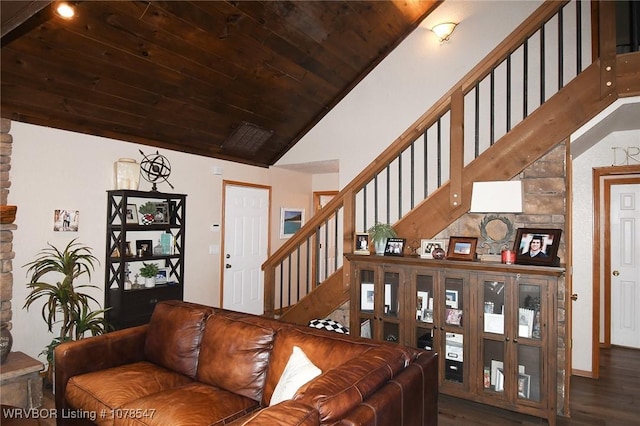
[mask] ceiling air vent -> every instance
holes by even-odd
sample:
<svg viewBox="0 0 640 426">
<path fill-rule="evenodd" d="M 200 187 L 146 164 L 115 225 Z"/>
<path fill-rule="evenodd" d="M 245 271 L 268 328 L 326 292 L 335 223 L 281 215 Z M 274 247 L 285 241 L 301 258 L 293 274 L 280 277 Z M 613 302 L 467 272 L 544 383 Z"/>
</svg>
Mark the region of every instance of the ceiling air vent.
<svg viewBox="0 0 640 426">
<path fill-rule="evenodd" d="M 222 148 L 229 151 L 254 154 L 263 146 L 266 141 L 270 139 L 274 132 L 273 130 L 268 130 L 247 122 L 242 122 L 240 126 L 234 130 L 230 136 L 222 143 Z"/>
</svg>

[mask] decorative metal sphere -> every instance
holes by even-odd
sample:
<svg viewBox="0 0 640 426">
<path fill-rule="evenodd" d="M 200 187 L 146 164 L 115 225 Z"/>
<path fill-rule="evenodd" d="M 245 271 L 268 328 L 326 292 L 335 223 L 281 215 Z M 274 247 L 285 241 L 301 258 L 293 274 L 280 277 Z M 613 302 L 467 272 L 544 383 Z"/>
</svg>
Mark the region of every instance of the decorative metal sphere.
<svg viewBox="0 0 640 426">
<path fill-rule="evenodd" d="M 140 149 L 140 153 L 143 155 L 143 159 L 140 164 L 141 173 L 144 179 L 150 183 L 152 183 L 152 191 L 157 191 L 157 182 L 166 182 L 173 190 L 173 185 L 167 181 L 171 171 L 171 165 L 168 159 L 157 151 L 155 154 L 145 155 Z"/>
</svg>

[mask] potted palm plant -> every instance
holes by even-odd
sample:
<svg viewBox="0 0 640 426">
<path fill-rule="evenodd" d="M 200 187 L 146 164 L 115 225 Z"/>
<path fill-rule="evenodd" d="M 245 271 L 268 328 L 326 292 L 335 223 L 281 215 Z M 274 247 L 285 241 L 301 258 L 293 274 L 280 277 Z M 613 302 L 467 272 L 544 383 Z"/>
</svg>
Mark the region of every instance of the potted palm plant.
<svg viewBox="0 0 640 426">
<path fill-rule="evenodd" d="M 140 269 L 140 275 L 145 278 L 145 287 L 154 287 L 155 283 L 156 277 L 159 271 L 159 266 L 155 263 L 144 263 L 143 261 L 143 265 Z"/>
<path fill-rule="evenodd" d="M 388 238 L 392 238 L 397 236 L 397 234 L 391 225 L 384 223 L 377 222 L 368 229 L 368 233 L 370 237 L 374 244 L 376 255 L 384 254 L 385 245 Z"/>
<path fill-rule="evenodd" d="M 95 263 L 99 263 L 89 247 L 79 244 L 73 238 L 62 251 L 48 243 L 48 247 L 38 253 L 35 260 L 24 265 L 27 269 L 27 274 L 30 278 L 27 286 L 30 291 L 26 298 L 23 308 L 29 309 L 35 302 L 44 299 L 41 313 L 49 332 L 53 333 L 54 324 L 60 327 L 58 335 L 45 348 L 41 354 L 46 356 L 48 362 L 47 381 L 52 384 L 53 366 L 53 352 L 56 346 L 64 341 L 77 340 L 83 338 L 87 332 L 94 336 L 104 333 L 112 329 L 104 317 L 105 309 L 101 309 L 98 301 L 83 290 L 99 287 L 90 284 L 74 285 L 74 280 L 86 274 L 90 280 Z M 43 277 L 51 275 L 62 275 L 62 280 L 52 284 L 43 281 Z M 94 303 L 98 309 L 93 308 Z"/>
</svg>

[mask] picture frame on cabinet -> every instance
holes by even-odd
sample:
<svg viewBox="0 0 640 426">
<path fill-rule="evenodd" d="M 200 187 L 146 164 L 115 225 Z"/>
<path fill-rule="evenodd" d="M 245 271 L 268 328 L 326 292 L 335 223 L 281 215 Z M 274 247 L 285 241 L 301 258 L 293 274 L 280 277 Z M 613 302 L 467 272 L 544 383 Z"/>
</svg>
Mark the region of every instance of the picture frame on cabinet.
<svg viewBox="0 0 640 426">
<path fill-rule="evenodd" d="M 514 250 L 516 253 L 516 264 L 528 265 L 559 266 L 559 260 L 557 254 L 561 238 L 562 229 L 534 228 L 518 228 L 514 244 Z"/>
<path fill-rule="evenodd" d="M 446 259 L 455 260 L 473 261 L 475 258 L 477 242 L 477 237 L 455 237 L 450 237 Z"/>
<path fill-rule="evenodd" d="M 136 240 L 136 255 L 139 257 L 147 257 L 152 256 L 152 248 L 153 250 L 152 240 Z"/>
<path fill-rule="evenodd" d="M 446 322 L 448 325 L 452 325 L 461 326 L 462 324 L 462 319 L 463 311 L 459 309 L 446 308 Z"/>
<path fill-rule="evenodd" d="M 386 256 L 403 256 L 404 251 L 405 239 L 403 238 L 387 238 L 384 254 Z"/>
<path fill-rule="evenodd" d="M 154 216 L 154 223 L 159 224 L 169 224 L 170 219 L 169 210 L 169 206 L 167 202 L 155 202 L 156 212 Z"/>
<path fill-rule="evenodd" d="M 126 209 L 126 223 L 129 224 L 137 224 L 139 223 L 137 206 L 136 204 L 127 204 Z"/>
<path fill-rule="evenodd" d="M 529 399 L 530 395 L 530 375 L 520 373 L 518 377 L 518 397 L 520 398 Z"/>
<path fill-rule="evenodd" d="M 497 368 L 496 375 L 496 377 L 494 389 L 496 392 L 503 392 L 504 388 L 504 375 L 503 368 Z"/>
<path fill-rule="evenodd" d="M 361 283 L 361 310 L 366 311 L 374 311 L 374 300 L 375 296 L 374 285 L 373 283 Z"/>
<path fill-rule="evenodd" d="M 450 308 L 458 309 L 458 291 L 454 290 L 446 289 L 445 292 L 445 305 Z"/>
<path fill-rule="evenodd" d="M 156 284 L 164 284 L 168 282 L 169 274 L 170 274 L 168 266 L 163 268 L 159 268 L 158 272 L 156 276 Z"/>
<path fill-rule="evenodd" d="M 421 239 L 420 252 L 419 254 L 421 258 L 428 259 L 433 259 L 432 253 L 434 249 L 439 248 L 445 250 L 445 241 L 436 239 L 437 240 L 425 239 Z"/>
<path fill-rule="evenodd" d="M 370 255 L 369 246 L 369 233 L 356 233 L 355 235 L 354 254 L 365 255 Z"/>
</svg>

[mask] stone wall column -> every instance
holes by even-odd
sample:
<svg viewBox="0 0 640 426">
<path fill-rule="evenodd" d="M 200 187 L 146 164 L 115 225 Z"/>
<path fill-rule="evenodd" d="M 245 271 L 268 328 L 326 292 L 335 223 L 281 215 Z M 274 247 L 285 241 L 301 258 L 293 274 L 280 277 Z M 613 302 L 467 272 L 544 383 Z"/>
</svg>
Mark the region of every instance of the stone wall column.
<svg viewBox="0 0 640 426">
<path fill-rule="evenodd" d="M 13 265 L 12 265 L 15 254 L 13 251 L 13 233 L 17 228 L 16 224 L 0 224 L 0 323 L 7 323 L 9 331 L 12 327 L 11 323 L 12 317 L 12 309 Z M 0 205 L 8 205 L 8 199 L 9 191 L 11 184 L 10 177 L 12 146 L 12 136 L 10 135 L 11 121 L 7 119 L 0 119 Z"/>
</svg>

